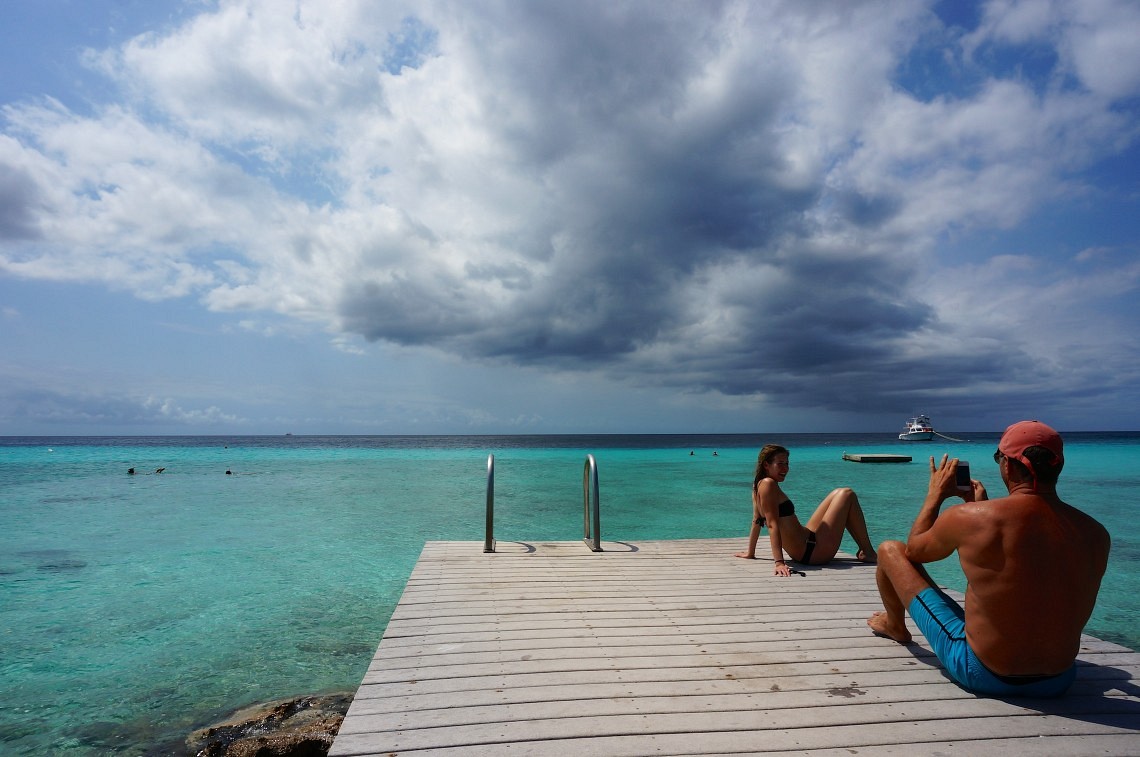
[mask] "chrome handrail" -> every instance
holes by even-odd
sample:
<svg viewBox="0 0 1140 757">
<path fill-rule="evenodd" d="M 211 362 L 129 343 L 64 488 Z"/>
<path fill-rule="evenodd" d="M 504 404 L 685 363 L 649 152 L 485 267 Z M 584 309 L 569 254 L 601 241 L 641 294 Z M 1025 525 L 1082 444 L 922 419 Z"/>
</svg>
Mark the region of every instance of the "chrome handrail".
<svg viewBox="0 0 1140 757">
<path fill-rule="evenodd" d="M 494 492 L 494 454 L 489 454 L 487 464 L 486 514 L 486 532 L 483 553 L 491 553 L 495 552 L 496 541 L 493 537 L 493 514 Z"/>
<path fill-rule="evenodd" d="M 599 487 L 597 463 L 593 455 L 588 453 L 583 471 L 584 538 L 584 542 L 595 552 L 602 552 L 601 543 L 600 508 Z M 590 507 L 591 493 L 593 501 L 593 530 L 591 526 Z"/>
</svg>

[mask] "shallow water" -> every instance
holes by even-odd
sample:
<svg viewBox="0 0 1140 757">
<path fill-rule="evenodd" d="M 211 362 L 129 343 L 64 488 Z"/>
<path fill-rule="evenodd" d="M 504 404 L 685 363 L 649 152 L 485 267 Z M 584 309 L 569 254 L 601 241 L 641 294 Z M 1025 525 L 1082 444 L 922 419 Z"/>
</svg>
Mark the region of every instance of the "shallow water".
<svg viewBox="0 0 1140 757">
<path fill-rule="evenodd" d="M 0 633 L 1 751 L 7 754 L 95 755 L 169 752 L 192 729 L 247 703 L 358 685 L 425 540 L 483 541 L 487 454 L 495 453 L 495 536 L 499 541 L 574 540 L 582 535 L 582 469 L 588 451 L 598 457 L 603 535 L 605 540 L 717 537 L 746 536 L 750 512 L 748 488 L 758 446 L 772 440 L 792 448 L 792 469 L 784 490 L 806 511 L 836 485 L 851 485 L 861 497 L 874 541 L 905 537 L 926 485 L 926 455 L 947 452 L 971 461 L 974 475 L 1000 494 L 1001 485 L 991 458 L 997 436 L 977 434 L 971 442 L 898 443 L 875 435 L 551 437 L 258 437 L 90 439 L 0 439 Z M 1140 435 L 1068 435 L 1061 495 L 1107 524 L 1114 535 L 1112 558 L 1089 633 L 1140 649 L 1140 532 L 1129 517 L 1140 481 Z M 910 464 L 863 465 L 841 461 L 842 451 L 912 453 Z M 941 582 L 964 589 L 957 565 L 950 561 L 932 571 Z"/>
</svg>

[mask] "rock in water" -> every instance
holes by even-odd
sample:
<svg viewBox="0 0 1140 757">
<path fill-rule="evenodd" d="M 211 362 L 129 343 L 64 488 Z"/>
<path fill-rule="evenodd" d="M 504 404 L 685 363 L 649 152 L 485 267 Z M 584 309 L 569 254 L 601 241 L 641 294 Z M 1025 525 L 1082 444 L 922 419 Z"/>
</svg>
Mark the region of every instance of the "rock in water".
<svg viewBox="0 0 1140 757">
<path fill-rule="evenodd" d="M 353 698 L 353 692 L 291 698 L 244 708 L 222 722 L 193 732 L 186 740 L 189 753 L 198 757 L 324 757 L 330 748 Z"/>
</svg>

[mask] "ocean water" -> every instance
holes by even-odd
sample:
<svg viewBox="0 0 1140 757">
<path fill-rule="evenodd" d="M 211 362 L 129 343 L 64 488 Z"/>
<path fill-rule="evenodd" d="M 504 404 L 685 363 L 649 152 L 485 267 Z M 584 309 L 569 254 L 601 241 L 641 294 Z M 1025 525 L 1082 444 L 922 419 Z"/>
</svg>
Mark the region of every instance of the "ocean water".
<svg viewBox="0 0 1140 757">
<path fill-rule="evenodd" d="M 786 491 L 806 513 L 834 486 L 851 485 L 861 497 L 873 540 L 905 538 L 926 487 L 928 456 L 946 453 L 967 460 L 995 497 L 1004 491 L 991 457 L 998 434 L 955 434 L 964 442 L 901 443 L 889 435 L 666 436 L 0 438 L 0 754 L 81 756 L 178 753 L 186 734 L 248 703 L 358 686 L 425 540 L 484 540 L 487 456 L 495 454 L 495 537 L 500 541 L 574 540 L 582 537 L 582 473 L 587 452 L 596 455 L 599 471 L 603 541 L 739 536 L 743 548 L 750 518 L 749 486 L 757 451 L 765 442 L 783 443 L 793 451 Z M 1115 538 L 1109 568 L 1088 633 L 1140 650 L 1140 530 L 1133 515 L 1140 487 L 1140 434 L 1066 434 L 1066 465 L 1059 488 L 1062 497 L 1106 523 Z M 842 452 L 912 454 L 910 464 L 867 465 L 842 461 Z M 960 569 L 952 558 L 931 570 L 940 583 L 964 590 Z"/>
</svg>

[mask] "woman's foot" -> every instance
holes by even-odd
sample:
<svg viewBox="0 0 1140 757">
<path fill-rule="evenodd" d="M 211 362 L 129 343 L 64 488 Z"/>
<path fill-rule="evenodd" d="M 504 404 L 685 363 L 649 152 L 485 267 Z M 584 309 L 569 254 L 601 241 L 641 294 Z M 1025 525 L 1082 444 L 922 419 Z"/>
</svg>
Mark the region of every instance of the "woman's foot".
<svg viewBox="0 0 1140 757">
<path fill-rule="evenodd" d="M 874 550 L 866 550 L 860 549 L 856 555 L 857 559 L 865 563 L 877 563 L 877 556 Z"/>
<path fill-rule="evenodd" d="M 891 623 L 888 615 L 885 611 L 876 612 L 867 620 L 867 624 L 875 635 L 891 639 L 901 643 L 909 643 L 912 639 L 912 635 L 903 623 L 901 626 L 896 626 Z"/>
</svg>

